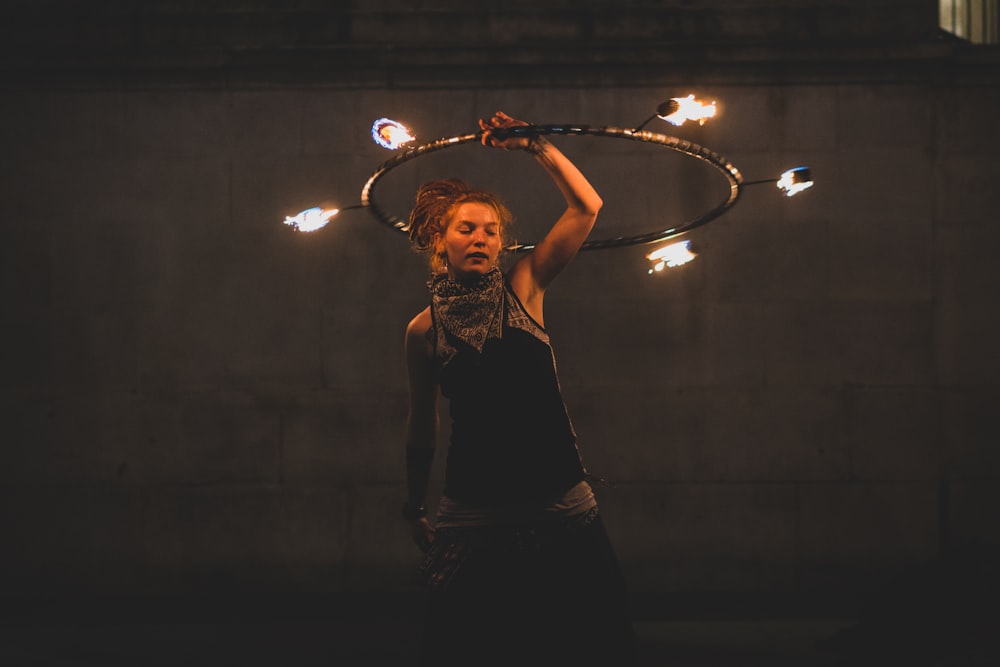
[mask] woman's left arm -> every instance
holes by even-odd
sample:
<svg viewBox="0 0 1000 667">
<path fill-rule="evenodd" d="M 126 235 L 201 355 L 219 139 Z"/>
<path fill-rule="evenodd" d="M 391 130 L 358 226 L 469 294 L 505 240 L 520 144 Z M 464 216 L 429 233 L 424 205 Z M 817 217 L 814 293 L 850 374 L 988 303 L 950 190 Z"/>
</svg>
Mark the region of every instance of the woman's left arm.
<svg viewBox="0 0 1000 667">
<path fill-rule="evenodd" d="M 542 293 L 552 281 L 573 259 L 592 230 L 603 202 L 598 193 L 571 160 L 543 136 L 499 138 L 492 133 L 497 129 L 528 125 L 523 122 L 498 111 L 489 121 L 480 120 L 480 126 L 483 131 L 482 141 L 484 145 L 513 150 L 520 149 L 531 153 L 536 161 L 549 175 L 566 201 L 566 209 L 535 248 L 511 269 L 510 280 L 523 301 L 531 301 Z"/>
</svg>

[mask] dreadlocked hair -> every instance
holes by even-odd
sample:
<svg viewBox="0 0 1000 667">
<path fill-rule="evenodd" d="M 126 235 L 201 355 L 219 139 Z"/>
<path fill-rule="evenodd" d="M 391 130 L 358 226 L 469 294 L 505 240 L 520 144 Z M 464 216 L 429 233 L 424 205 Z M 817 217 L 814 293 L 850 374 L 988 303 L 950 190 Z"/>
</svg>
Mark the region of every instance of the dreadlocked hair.
<svg viewBox="0 0 1000 667">
<path fill-rule="evenodd" d="M 427 182 L 420 186 L 416 194 L 415 204 L 409 215 L 408 232 L 412 247 L 417 251 L 428 256 L 431 270 L 435 273 L 447 271 L 445 250 L 442 243 L 450 217 L 456 207 L 462 204 L 471 202 L 484 204 L 495 210 L 500 226 L 501 242 L 505 245 L 508 226 L 512 221 L 512 215 L 500 198 L 491 192 L 474 188 L 458 178 L 452 178 Z"/>
</svg>

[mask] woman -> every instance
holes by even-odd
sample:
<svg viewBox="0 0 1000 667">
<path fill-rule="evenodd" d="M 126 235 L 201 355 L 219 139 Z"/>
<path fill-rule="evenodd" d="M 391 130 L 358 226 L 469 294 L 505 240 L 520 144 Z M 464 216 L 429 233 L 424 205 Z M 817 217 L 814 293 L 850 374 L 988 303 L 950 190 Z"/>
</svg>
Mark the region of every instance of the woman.
<svg viewBox="0 0 1000 667">
<path fill-rule="evenodd" d="M 413 246 L 428 255 L 431 269 L 431 303 L 408 324 L 405 340 L 410 392 L 406 445 L 408 496 L 402 515 L 412 523 L 414 541 L 427 555 L 422 568 L 428 579 L 429 603 L 421 656 L 425 665 L 634 665 L 633 637 L 621 572 L 603 525 L 560 390 L 554 359 L 544 325 L 543 300 L 547 286 L 573 259 L 593 227 L 603 201 L 568 158 L 543 137 L 501 132 L 525 124 L 501 112 L 479 121 L 484 146 L 528 152 L 554 182 L 566 201 L 566 209 L 536 247 L 502 272 L 497 264 L 512 217 L 498 197 L 457 180 L 434 181 L 421 186 L 408 225 Z M 433 525 L 428 519 L 424 502 L 438 434 L 438 394 L 449 399 L 451 430 L 443 490 Z"/>
</svg>

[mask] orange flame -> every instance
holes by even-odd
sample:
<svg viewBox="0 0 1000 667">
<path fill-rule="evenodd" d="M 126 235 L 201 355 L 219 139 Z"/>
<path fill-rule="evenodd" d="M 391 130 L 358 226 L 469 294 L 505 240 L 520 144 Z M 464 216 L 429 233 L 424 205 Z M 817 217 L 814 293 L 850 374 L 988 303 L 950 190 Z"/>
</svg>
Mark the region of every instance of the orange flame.
<svg viewBox="0 0 1000 667">
<path fill-rule="evenodd" d="M 695 258 L 696 254 L 691 251 L 691 245 L 690 241 L 683 241 L 663 246 L 650 253 L 645 257 L 655 263 L 649 271 L 650 274 L 661 271 L 667 267 L 675 267 L 680 266 L 689 262 Z"/>
<path fill-rule="evenodd" d="M 385 148 L 393 150 L 411 141 L 415 138 L 405 126 L 398 122 L 387 118 L 380 118 L 373 123 L 372 130 L 372 137 L 377 143 Z"/>
<path fill-rule="evenodd" d="M 707 103 L 697 100 L 692 94 L 682 98 L 673 98 L 666 104 L 664 109 L 658 114 L 661 119 L 678 126 L 689 120 L 698 122 L 701 126 L 710 118 L 714 117 L 717 112 L 715 101 Z"/>
</svg>

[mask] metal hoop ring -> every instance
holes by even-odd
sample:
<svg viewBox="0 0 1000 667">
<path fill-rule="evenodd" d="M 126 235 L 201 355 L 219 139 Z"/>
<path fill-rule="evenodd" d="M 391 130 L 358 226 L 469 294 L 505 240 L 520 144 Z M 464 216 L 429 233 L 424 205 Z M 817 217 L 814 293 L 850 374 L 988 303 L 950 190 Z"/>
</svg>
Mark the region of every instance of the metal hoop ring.
<svg viewBox="0 0 1000 667">
<path fill-rule="evenodd" d="M 580 250 L 604 249 L 659 242 L 680 235 L 703 225 L 720 216 L 735 204 L 741 195 L 744 184 L 742 174 L 733 164 L 717 153 L 697 144 L 671 136 L 645 131 L 612 127 L 591 127 L 587 125 L 554 124 L 520 126 L 507 129 L 506 135 L 583 135 L 644 142 L 658 145 L 709 163 L 725 177 L 730 186 L 726 198 L 704 214 L 673 227 L 635 235 L 585 241 Z M 410 148 L 386 161 L 376 169 L 362 188 L 361 207 L 367 207 L 376 218 L 392 228 L 405 233 L 410 230 L 407 222 L 382 210 L 375 198 L 375 184 L 391 170 L 404 163 L 430 153 L 480 139 L 482 131 L 441 139 Z M 529 251 L 535 247 L 534 243 L 511 245 L 505 249 L 512 252 Z"/>
</svg>

